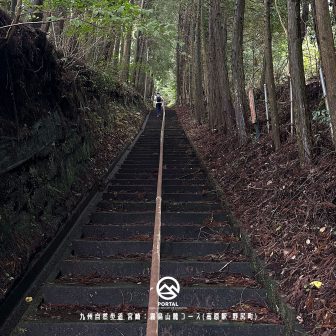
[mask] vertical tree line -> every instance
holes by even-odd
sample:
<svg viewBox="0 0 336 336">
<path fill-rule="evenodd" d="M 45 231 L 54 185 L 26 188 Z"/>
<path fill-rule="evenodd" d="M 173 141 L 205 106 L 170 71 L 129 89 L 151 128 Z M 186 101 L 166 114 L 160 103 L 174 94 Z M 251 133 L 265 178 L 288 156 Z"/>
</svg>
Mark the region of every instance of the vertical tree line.
<svg viewBox="0 0 336 336">
<path fill-rule="evenodd" d="M 305 33 L 301 24 L 300 1 L 296 1 L 288 0 L 288 39 L 290 74 L 293 89 L 295 124 L 301 162 L 307 163 L 311 163 L 312 157 L 312 145 L 311 122 L 307 102 L 305 87 L 305 80 L 303 60 L 302 39 Z"/>
<path fill-rule="evenodd" d="M 245 8 L 246 0 L 236 0 L 236 8 L 234 18 L 232 45 L 232 83 L 234 102 L 235 118 L 238 136 L 240 144 L 245 144 L 246 140 L 247 140 L 246 125 L 247 105 L 245 91 L 245 80 L 243 52 L 244 24 Z"/>
<path fill-rule="evenodd" d="M 196 123 L 207 123 L 211 129 L 215 129 L 238 141 L 240 145 L 245 145 L 251 136 L 251 121 L 247 93 L 254 89 L 259 90 L 259 96 L 263 95 L 264 83 L 267 88 L 268 107 L 273 147 L 278 150 L 289 133 L 283 123 L 282 110 L 278 101 L 276 84 L 290 77 L 292 86 L 295 133 L 302 164 L 311 164 L 314 154 L 314 135 L 312 131 L 313 112 L 309 108 L 306 91 L 307 73 L 319 75 L 319 66 L 323 71 L 327 93 L 327 108 L 330 116 L 331 135 L 335 144 L 336 124 L 336 58 L 333 31 L 335 27 L 336 1 L 318 0 L 214 0 L 207 2 L 199 0 L 136 0 L 102 1 L 33 0 L 25 1 L 22 8 L 22 1 L 12 0 L 7 2 L 7 9 L 14 21 L 27 21 L 36 28 L 42 29 L 67 61 L 79 60 L 135 88 L 145 99 L 153 96 L 155 86 L 164 86 L 173 70 L 176 74 L 176 100 L 178 104 L 190 106 Z M 170 90 L 174 90 L 171 79 Z"/>
<path fill-rule="evenodd" d="M 333 32 L 333 18 L 336 5 L 325 0 L 292 0 L 282 1 L 264 0 L 262 4 L 258 4 L 258 15 L 249 13 L 249 17 L 255 16 L 255 31 L 246 31 L 246 7 L 253 3 L 247 0 L 214 0 L 206 3 L 195 0 L 191 4 L 187 2 L 181 3 L 178 24 L 177 68 L 177 104 L 190 106 L 194 113 L 194 117 L 197 122 L 207 122 L 210 128 L 220 130 L 237 141 L 242 145 L 246 143 L 251 129 L 248 125 L 249 114 L 247 90 L 255 84 L 255 75 L 259 73 L 262 88 L 266 83 L 273 145 L 275 150 L 279 150 L 284 134 L 283 125 L 281 125 L 276 90 L 276 83 L 281 75 L 279 71 L 278 56 L 274 50 L 274 33 L 274 29 L 285 37 L 288 53 L 281 70 L 284 75 L 288 71 L 292 85 L 295 132 L 301 164 L 311 164 L 313 158 L 314 138 L 312 132 L 312 111 L 309 110 L 306 92 L 306 64 L 304 58 L 304 40 L 316 36 L 321 64 L 325 78 L 333 136 L 336 131 L 336 57 Z M 247 40 L 254 40 L 258 38 L 260 43 L 259 67 L 255 65 L 255 45 L 251 46 Z M 245 70 L 252 62 L 252 81 L 246 82 Z M 250 54 L 252 49 L 252 60 L 245 60 Z"/>
</svg>

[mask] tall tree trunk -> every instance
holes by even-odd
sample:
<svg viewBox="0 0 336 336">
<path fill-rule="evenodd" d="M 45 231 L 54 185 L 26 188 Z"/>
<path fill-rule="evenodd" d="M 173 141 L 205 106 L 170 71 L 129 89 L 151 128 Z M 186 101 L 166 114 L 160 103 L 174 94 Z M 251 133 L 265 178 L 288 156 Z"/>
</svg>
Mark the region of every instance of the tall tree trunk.
<svg viewBox="0 0 336 336">
<path fill-rule="evenodd" d="M 121 80 L 123 82 L 128 82 L 129 80 L 130 65 L 131 55 L 132 40 L 132 36 L 133 26 L 129 27 L 126 33 L 125 40 L 123 55 L 122 63 Z M 130 4 L 134 4 L 134 0 L 130 0 L 129 2 Z"/>
<path fill-rule="evenodd" d="M 310 164 L 312 159 L 312 139 L 310 118 L 307 104 L 305 88 L 305 82 L 303 58 L 302 43 L 302 35 L 300 27 L 300 1 L 292 0 L 287 0 L 288 16 L 288 36 L 289 48 L 290 70 L 293 91 L 294 105 L 294 110 L 296 130 L 297 139 L 300 155 L 300 160 L 302 164 Z"/>
<path fill-rule="evenodd" d="M 331 118 L 333 133 L 334 137 L 336 133 L 336 60 L 335 47 L 333 37 L 331 21 L 330 17 L 328 1 L 315 0 L 316 18 L 316 22 L 318 31 L 320 51 L 322 61 L 322 65 L 326 81 L 326 85 L 328 96 L 328 100 Z"/>
<path fill-rule="evenodd" d="M 265 49 L 266 71 L 266 81 L 268 89 L 269 95 L 269 99 L 271 115 L 272 133 L 273 143 L 276 151 L 280 148 L 280 134 L 279 123 L 278 108 L 276 98 L 274 74 L 273 58 L 272 51 L 272 41 L 271 18 L 271 0 L 264 0 L 265 14 Z"/>
<path fill-rule="evenodd" d="M 126 36 L 125 38 L 125 42 L 123 56 L 123 63 L 121 75 L 121 80 L 124 82 L 128 82 L 129 78 L 130 64 L 131 57 L 132 37 L 132 30 L 128 31 Z"/>
<path fill-rule="evenodd" d="M 124 56 L 125 40 L 125 36 L 123 32 L 122 31 L 121 36 L 120 48 L 119 63 L 121 64 L 123 62 Z"/>
<path fill-rule="evenodd" d="M 201 53 L 202 61 L 201 59 L 202 64 L 202 68 L 203 76 L 202 80 L 203 82 L 203 87 L 204 111 L 203 116 L 204 120 L 205 120 L 208 114 L 208 106 L 209 86 L 209 76 L 207 62 L 207 52 L 206 43 L 204 43 L 204 33 L 205 35 L 203 20 L 204 22 L 204 18 L 202 18 L 202 23 L 201 42 L 202 48 Z"/>
<path fill-rule="evenodd" d="M 218 85 L 217 96 L 216 98 L 218 107 L 217 112 L 219 112 L 218 116 L 221 121 L 221 125 L 225 127 L 227 134 L 233 134 L 234 128 L 234 110 L 231 96 L 227 65 L 227 21 L 225 13 L 223 11 L 220 0 L 214 0 L 211 2 L 213 25 L 213 33 L 215 53 L 215 69 L 218 73 L 217 81 Z"/>
<path fill-rule="evenodd" d="M 203 79 L 202 56 L 201 36 L 202 30 L 202 0 L 197 0 L 195 5 L 197 13 L 196 14 L 196 20 L 195 43 L 194 53 L 195 57 L 195 67 L 194 65 L 195 73 L 195 111 L 196 121 L 200 124 L 203 118 L 203 114 L 205 109 L 204 103 L 203 88 Z"/>
<path fill-rule="evenodd" d="M 212 130 L 216 127 L 220 126 L 218 118 L 219 111 L 219 106 L 221 106 L 221 101 L 219 101 L 218 86 L 216 79 L 217 78 L 216 73 L 216 57 L 215 59 L 216 52 L 215 48 L 214 25 L 214 13 L 212 9 L 212 5 L 210 3 L 209 7 L 208 30 L 208 41 L 207 52 L 208 62 L 209 84 L 209 98 L 208 96 L 209 104 L 209 124 Z"/>
<path fill-rule="evenodd" d="M 210 13 L 203 12 L 203 16 L 202 29 L 203 29 L 202 34 L 203 57 L 204 71 L 204 79 L 206 98 L 207 103 L 206 108 L 209 126 L 212 130 L 214 128 L 213 117 L 213 112 L 215 108 L 214 104 L 215 102 L 213 98 L 214 93 L 212 68 L 211 59 L 212 56 L 211 53 L 212 48 L 210 48 L 210 23 L 207 15 L 205 15 Z"/>
<path fill-rule="evenodd" d="M 179 75 L 178 75 L 181 80 L 179 88 L 179 101 L 180 105 L 190 105 L 190 67 L 189 69 L 190 61 L 189 57 L 190 49 L 190 44 L 191 22 L 191 6 L 190 6 L 184 10 L 181 5 L 181 23 L 180 21 L 181 28 L 179 33 L 180 37 L 180 44 L 178 47 L 178 51 L 179 59 L 178 63 Z"/>
<path fill-rule="evenodd" d="M 191 14 L 191 29 L 189 37 L 190 39 L 190 48 L 189 52 L 190 56 L 189 68 L 190 84 L 190 103 L 192 110 L 194 119 L 196 120 L 197 119 L 196 114 L 196 109 L 195 105 L 196 97 L 196 72 L 195 68 L 196 64 L 195 63 L 196 41 L 196 28 L 197 6 L 195 5 L 195 1 L 193 0 L 193 4 Z"/>
<path fill-rule="evenodd" d="M 142 80 L 144 76 L 144 69 L 143 69 L 145 61 L 145 57 L 147 48 L 147 39 L 144 37 L 146 36 L 142 36 L 139 47 L 137 62 L 135 80 L 135 88 L 139 91 L 141 91 Z"/>
<path fill-rule="evenodd" d="M 302 42 L 306 36 L 307 32 L 307 27 L 309 19 L 309 4 L 310 0 L 302 0 L 302 10 L 301 23 L 301 34 Z M 301 1 L 297 1 L 300 3 Z"/>
<path fill-rule="evenodd" d="M 177 81 L 176 96 L 177 103 L 180 107 L 182 104 L 182 89 L 183 85 L 182 66 L 182 47 L 181 45 L 183 41 L 183 28 L 184 30 L 183 23 L 184 23 L 183 16 L 183 9 L 181 3 L 180 5 L 179 11 L 178 28 L 178 33 L 177 40 L 178 42 L 176 46 L 176 83 Z"/>
<path fill-rule="evenodd" d="M 189 47 L 190 41 L 189 37 L 190 21 L 190 6 L 186 9 L 183 4 L 180 3 L 179 16 L 179 23 L 178 38 L 179 44 L 178 42 L 176 50 L 177 58 L 177 75 L 177 101 L 180 106 L 187 104 L 187 90 L 188 82 L 187 71 L 189 60 Z"/>
<path fill-rule="evenodd" d="M 104 56 L 104 60 L 108 62 L 109 61 L 110 63 L 113 59 L 113 55 L 115 43 L 116 37 L 116 33 L 114 29 L 115 28 L 111 28 L 108 34 L 108 40 L 106 46 L 105 44 Z"/>
<path fill-rule="evenodd" d="M 151 75 L 148 69 L 145 69 L 143 73 L 143 77 L 142 80 L 141 85 L 144 89 L 144 99 L 146 99 L 148 90 L 149 78 L 150 80 Z M 145 54 L 145 60 L 144 58 L 145 64 L 148 64 L 149 59 L 149 55 L 150 49 L 148 44 L 149 44 L 148 40 L 147 39 Z"/>
<path fill-rule="evenodd" d="M 135 50 L 134 61 L 134 68 L 132 74 L 132 83 L 134 87 L 136 86 L 138 79 L 138 74 L 140 65 L 141 55 L 142 44 L 143 36 L 141 32 L 139 31 L 137 34 Z"/>
<path fill-rule="evenodd" d="M 261 71 L 260 77 L 259 88 L 262 92 L 264 89 L 264 85 L 266 82 L 266 58 L 264 54 L 263 61 Z"/>
<path fill-rule="evenodd" d="M 120 51 L 121 39 L 122 31 L 123 30 L 119 29 L 116 34 L 116 36 L 114 48 L 112 63 L 112 66 L 115 72 L 118 72 L 119 62 Z"/>
<path fill-rule="evenodd" d="M 136 47 L 135 60 L 135 67 L 132 80 L 135 88 L 140 92 L 143 91 L 141 87 L 144 83 L 145 74 L 144 71 L 145 57 L 147 42 L 148 44 L 147 39 L 143 33 L 139 31 L 138 34 Z M 142 0 L 140 3 L 142 9 L 149 9 L 152 5 L 153 0 Z"/>
<path fill-rule="evenodd" d="M 246 143 L 247 138 L 245 122 L 246 108 L 245 81 L 244 67 L 243 52 L 243 42 L 244 20 L 245 4 L 245 0 L 236 0 L 236 8 L 233 28 L 232 47 L 232 72 L 233 92 L 236 122 L 239 141 L 241 145 Z"/>
</svg>

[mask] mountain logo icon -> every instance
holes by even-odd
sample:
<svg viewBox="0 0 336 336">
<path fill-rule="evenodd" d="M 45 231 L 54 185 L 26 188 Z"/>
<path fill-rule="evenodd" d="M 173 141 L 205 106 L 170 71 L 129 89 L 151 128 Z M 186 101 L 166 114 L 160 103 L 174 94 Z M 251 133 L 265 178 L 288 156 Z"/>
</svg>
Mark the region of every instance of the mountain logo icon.
<svg viewBox="0 0 336 336">
<path fill-rule="evenodd" d="M 173 300 L 177 297 L 180 292 L 180 285 L 179 283 L 175 278 L 171 277 L 163 277 L 158 283 L 156 287 L 157 292 L 160 298 L 164 300 L 169 301 Z"/>
</svg>

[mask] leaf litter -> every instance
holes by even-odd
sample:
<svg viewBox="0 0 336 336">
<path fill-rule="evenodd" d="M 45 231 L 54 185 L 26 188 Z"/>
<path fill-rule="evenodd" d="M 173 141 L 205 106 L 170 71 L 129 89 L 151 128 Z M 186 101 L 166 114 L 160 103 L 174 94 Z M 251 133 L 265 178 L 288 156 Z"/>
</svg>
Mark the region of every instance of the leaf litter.
<svg viewBox="0 0 336 336">
<path fill-rule="evenodd" d="M 315 150 L 316 157 L 313 167 L 300 167 L 295 140 L 289 139 L 284 143 L 278 152 L 274 153 L 270 135 L 264 134 L 258 142 L 250 141 L 245 147 L 237 148 L 235 143 L 219 132 L 213 133 L 209 131 L 206 125 L 196 125 L 192 120 L 190 113 L 187 109 L 182 108 L 177 111 L 180 120 L 211 174 L 222 187 L 225 199 L 234 215 L 240 222 L 242 228 L 249 236 L 254 247 L 260 258 L 264 260 L 270 275 L 278 281 L 280 291 L 284 294 L 288 303 L 295 307 L 302 324 L 309 330 L 311 336 L 324 336 L 333 335 L 336 328 L 336 157 L 329 140 L 326 136 L 328 130 L 320 130 Z M 319 288 L 309 285 L 315 281 L 324 285 Z M 321 129 L 321 125 L 314 125 L 315 129 Z M 286 135 L 283 128 L 282 136 Z"/>
</svg>

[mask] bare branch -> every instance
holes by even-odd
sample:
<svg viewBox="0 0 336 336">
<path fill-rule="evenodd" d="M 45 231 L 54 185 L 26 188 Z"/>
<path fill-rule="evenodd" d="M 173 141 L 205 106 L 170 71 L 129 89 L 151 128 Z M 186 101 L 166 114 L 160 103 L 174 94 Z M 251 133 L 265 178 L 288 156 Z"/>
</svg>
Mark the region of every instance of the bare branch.
<svg viewBox="0 0 336 336">
<path fill-rule="evenodd" d="M 64 20 L 64 21 L 67 20 L 69 21 L 74 20 L 73 18 L 58 18 L 58 19 L 42 21 L 37 21 L 19 22 L 15 22 L 14 23 L 15 19 L 12 24 L 0 27 L 0 29 L 12 28 L 13 27 L 25 25 L 44 24 L 48 23 L 57 22 Z M 76 19 L 81 21 L 84 23 L 90 24 L 96 28 L 103 29 L 104 27 L 99 26 L 93 23 L 83 20 L 79 18 L 76 18 Z M 21 1 L 23 0 L 19 0 Z"/>
</svg>

